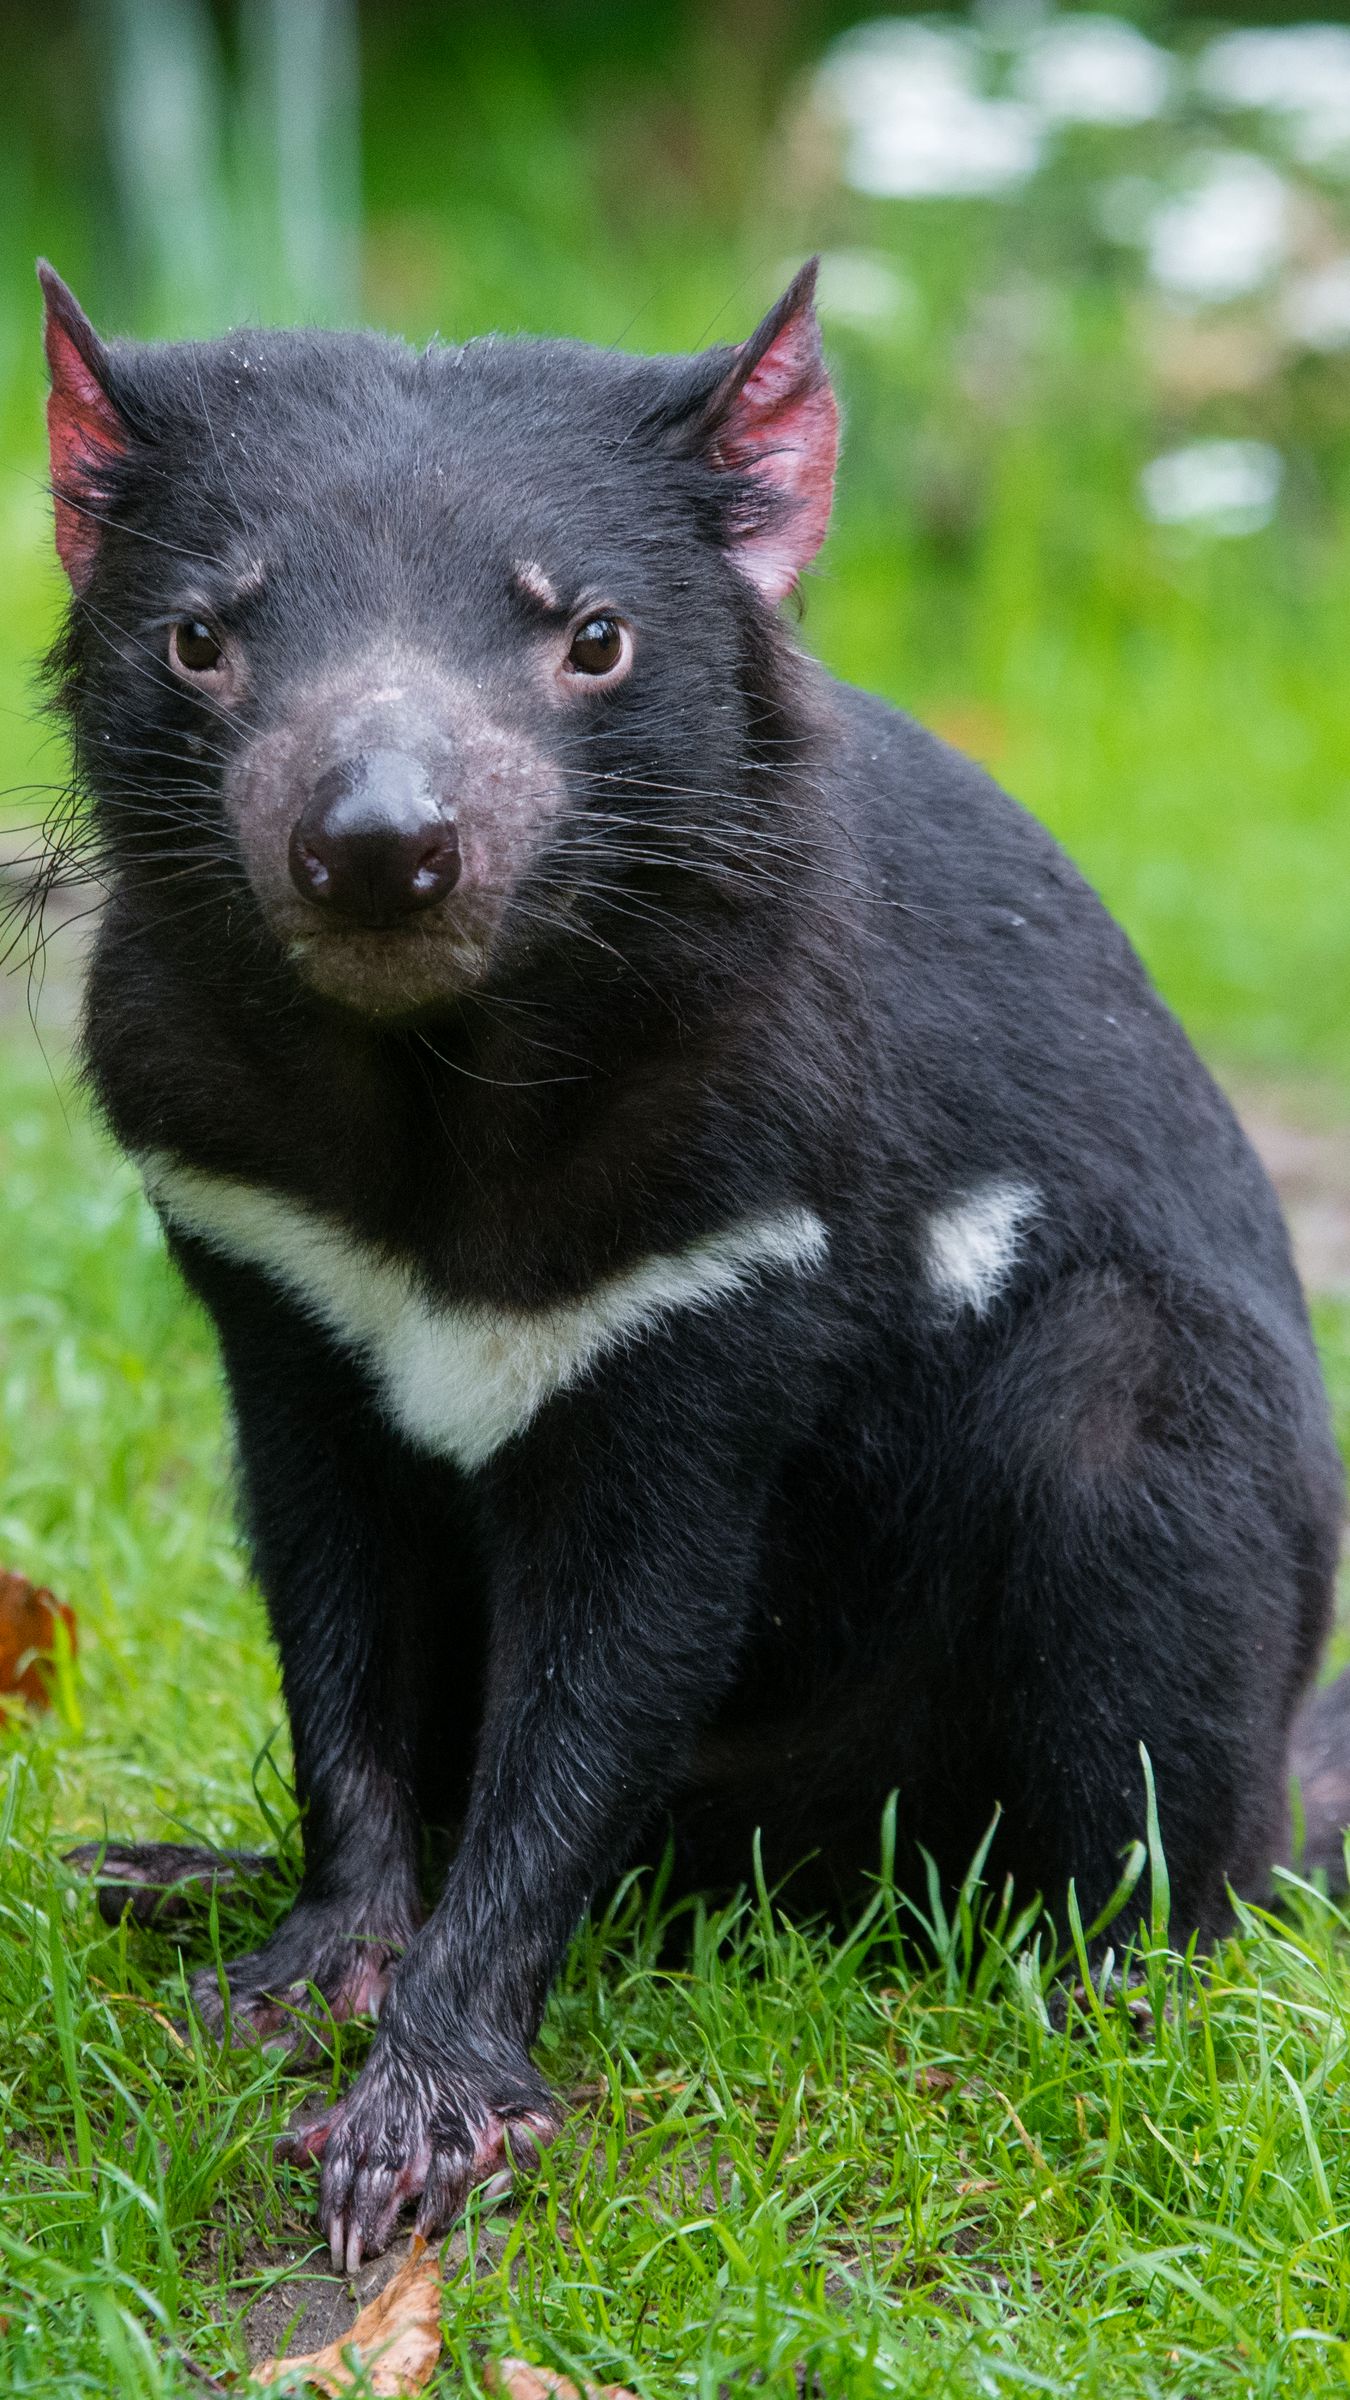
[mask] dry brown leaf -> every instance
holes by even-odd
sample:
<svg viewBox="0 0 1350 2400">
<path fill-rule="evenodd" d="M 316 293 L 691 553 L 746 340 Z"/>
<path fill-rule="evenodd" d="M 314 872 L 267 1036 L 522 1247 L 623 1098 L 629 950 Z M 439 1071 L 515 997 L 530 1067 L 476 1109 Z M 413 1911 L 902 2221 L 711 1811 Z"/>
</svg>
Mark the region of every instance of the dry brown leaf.
<svg viewBox="0 0 1350 2400">
<path fill-rule="evenodd" d="M 954 2089 L 957 2078 L 952 2071 L 936 2066 L 922 2066 L 915 2070 L 913 2079 L 915 2091 L 930 2095 L 940 2095 Z"/>
<path fill-rule="evenodd" d="M 0 1571 L 0 1693 L 19 1695 L 37 1707 L 48 1704 L 49 1693 L 44 1663 L 50 1659 L 56 1642 L 58 1621 L 64 1625 L 72 1652 L 75 1646 L 75 1615 L 68 1605 L 17 1572 Z"/>
<path fill-rule="evenodd" d="M 266 2386 L 300 2378 L 336 2400 L 350 2391 L 356 2380 L 353 2358 L 365 2372 L 370 2392 L 394 2400 L 423 2392 L 435 2369 L 441 2350 L 440 2307 L 442 2282 L 438 2255 L 419 2237 L 413 2236 L 407 2261 L 359 2315 L 344 2336 L 315 2352 L 285 2359 L 270 2357 L 251 2370 L 254 2382 Z"/>
<path fill-rule="evenodd" d="M 486 2377 L 489 2389 L 506 2396 L 506 2400 L 637 2400 L 629 2389 L 613 2384 L 580 2386 L 553 2370 L 535 2366 L 518 2359 L 504 2358 L 487 2364 Z"/>
</svg>

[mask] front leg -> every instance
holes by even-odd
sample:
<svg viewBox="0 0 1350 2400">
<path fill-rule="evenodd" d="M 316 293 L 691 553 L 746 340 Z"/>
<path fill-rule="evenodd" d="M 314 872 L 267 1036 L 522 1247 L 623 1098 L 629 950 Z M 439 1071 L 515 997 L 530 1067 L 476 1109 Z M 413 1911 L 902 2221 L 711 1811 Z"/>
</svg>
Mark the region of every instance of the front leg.
<svg viewBox="0 0 1350 2400">
<path fill-rule="evenodd" d="M 315 1991 L 335 2018 L 379 2011 L 394 1964 L 419 1924 L 418 1821 L 413 1798 L 412 1666 L 406 1649 L 425 1511 L 402 1486 L 412 1469 L 385 1432 L 353 1366 L 259 1277 L 180 1243 L 180 1262 L 216 1320 L 227 1372 L 239 1450 L 246 1533 L 278 1646 L 302 1821 L 304 1868 L 296 1903 L 259 1950 L 193 1978 L 193 2000 L 206 2025 L 226 2038 L 298 2040 Z"/>
<path fill-rule="evenodd" d="M 581 1913 L 655 1822 L 736 1671 L 747 1619 L 761 1503 L 809 1377 L 784 1368 L 767 1339 L 729 1346 L 725 1324 L 696 1320 L 609 1364 L 585 1391 L 555 1404 L 484 1476 L 496 1572 L 487 1711 L 463 1839 L 439 1905 L 405 1957 L 367 2067 L 343 2103 L 298 2138 L 295 2149 L 322 2156 L 321 2215 L 336 2260 L 351 2266 L 388 2241 L 401 2201 L 420 2192 L 419 2231 L 433 2234 L 455 2214 L 472 2184 L 506 2175 L 557 2130 L 557 2110 L 529 2057 L 550 1982 Z"/>
</svg>

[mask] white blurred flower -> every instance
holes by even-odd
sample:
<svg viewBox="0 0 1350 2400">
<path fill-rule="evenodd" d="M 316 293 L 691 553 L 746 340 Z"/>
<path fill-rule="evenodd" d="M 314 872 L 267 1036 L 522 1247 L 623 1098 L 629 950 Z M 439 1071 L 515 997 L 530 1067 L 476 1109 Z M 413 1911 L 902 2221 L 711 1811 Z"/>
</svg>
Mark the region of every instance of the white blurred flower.
<svg viewBox="0 0 1350 2400">
<path fill-rule="evenodd" d="M 1350 256 L 1342 256 L 1290 279 L 1280 297 L 1279 316 L 1284 330 L 1293 341 L 1308 350 L 1330 353 L 1350 349 Z"/>
<path fill-rule="evenodd" d="M 1174 66 L 1168 54 L 1123 19 L 1105 14 L 1070 14 L 1048 23 L 1032 40 L 1017 74 L 1019 95 L 1054 121 L 1130 126 L 1157 117 L 1166 105 Z"/>
<path fill-rule="evenodd" d="M 1039 112 L 1020 100 L 987 98 L 976 88 L 976 46 L 965 28 L 885 18 L 855 29 L 831 46 L 815 84 L 817 101 L 843 124 L 848 137 L 843 174 L 852 187 L 879 197 L 996 196 L 1025 182 L 1040 164 L 1045 126 Z"/>
<path fill-rule="evenodd" d="M 831 45 L 816 75 L 816 95 L 852 121 L 862 119 L 892 96 L 896 86 L 911 78 L 927 84 L 965 90 L 972 87 L 975 44 L 969 27 L 949 20 L 945 25 L 882 17 L 853 27 Z"/>
<path fill-rule="evenodd" d="M 859 248 L 828 251 L 821 256 L 817 290 L 818 307 L 824 315 L 862 325 L 893 323 L 912 314 L 915 304 L 914 286 L 889 259 L 879 253 Z M 791 264 L 779 280 L 788 281 L 795 269 Z"/>
<path fill-rule="evenodd" d="M 1149 271 L 1155 281 L 1175 297 L 1196 302 L 1223 302 L 1260 289 L 1284 262 L 1290 237 L 1291 193 L 1288 184 L 1268 162 L 1251 154 L 1226 151 L 1197 162 L 1200 171 L 1191 189 L 1162 205 L 1151 218 L 1146 233 Z"/>
<path fill-rule="evenodd" d="M 1201 54 L 1196 69 L 1198 88 L 1218 105 L 1276 113 L 1287 118 L 1294 153 L 1309 164 L 1334 164 L 1341 153 L 1350 153 L 1350 29 L 1340 25 L 1308 23 L 1289 27 L 1234 32 L 1212 41 Z"/>
<path fill-rule="evenodd" d="M 1223 537 L 1253 534 L 1269 523 L 1277 502 L 1285 468 L 1280 453 L 1269 444 L 1248 440 L 1210 440 L 1191 443 L 1156 457 L 1141 471 L 1140 494 L 1146 513 L 1158 524 L 1190 526 Z"/>
<path fill-rule="evenodd" d="M 1296 109 L 1316 107 L 1330 89 L 1350 95 L 1350 29 L 1337 25 L 1308 23 L 1294 26 L 1233 32 L 1213 40 L 1200 55 L 1196 69 L 1198 86 L 1210 98 L 1227 106 L 1251 109 Z"/>
</svg>

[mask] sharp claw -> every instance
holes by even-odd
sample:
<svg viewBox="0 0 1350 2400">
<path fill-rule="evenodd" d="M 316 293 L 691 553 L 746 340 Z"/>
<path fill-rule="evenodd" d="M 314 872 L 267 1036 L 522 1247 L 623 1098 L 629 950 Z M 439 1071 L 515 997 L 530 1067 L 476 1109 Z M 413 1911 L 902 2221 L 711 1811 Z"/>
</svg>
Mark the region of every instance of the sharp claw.
<svg viewBox="0 0 1350 2400">
<path fill-rule="evenodd" d="M 329 2235 L 331 2264 L 335 2272 L 341 2273 L 343 2269 L 345 2244 L 344 2223 L 342 2218 L 340 2214 L 333 2218 L 330 2224 Z"/>
<path fill-rule="evenodd" d="M 368 2244 L 373 2253 L 378 2248 L 377 2231 L 389 2180 L 387 2174 L 374 2166 L 359 2167 L 353 2178 L 348 2205 L 347 2272 L 354 2273 L 353 2250 L 356 2254 L 355 2264 L 359 2264 L 360 2252 Z"/>
</svg>

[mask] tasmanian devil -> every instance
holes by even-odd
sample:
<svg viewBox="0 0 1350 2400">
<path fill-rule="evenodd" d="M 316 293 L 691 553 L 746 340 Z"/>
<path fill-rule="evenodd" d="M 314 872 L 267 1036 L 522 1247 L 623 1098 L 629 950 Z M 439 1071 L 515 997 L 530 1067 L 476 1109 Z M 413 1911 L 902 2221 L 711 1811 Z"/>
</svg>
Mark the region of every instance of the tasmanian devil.
<svg viewBox="0 0 1350 2400">
<path fill-rule="evenodd" d="M 579 1915 L 619 1869 L 670 1842 L 681 1888 L 734 1885 L 754 1853 L 812 1902 L 866 1884 L 887 1794 L 898 1792 L 898 1873 L 960 1877 L 996 1816 L 992 1868 L 1062 1913 L 1071 1879 L 1085 1922 L 1104 1908 L 1145 1813 L 1141 1744 L 1152 1761 L 1178 1930 L 1221 1931 L 1232 1887 L 1260 1892 L 1284 1846 L 1292 1725 L 1328 1620 L 1341 1493 L 1316 1360 L 1277 1204 L 1233 1117 L 1105 911 L 1050 839 L 969 762 L 807 659 L 776 612 L 826 533 L 837 433 L 806 268 L 748 342 L 672 360 L 524 339 L 411 348 L 363 333 L 258 333 L 166 346 L 103 341 L 44 268 L 56 539 L 73 600 L 52 664 L 107 901 L 88 988 L 84 1054 L 98 1104 L 142 1174 L 181 1272 L 216 1322 L 234 1415 L 247 1537 L 279 1648 L 303 1821 L 304 1880 L 275 1937 L 196 1989 L 208 2022 L 270 2035 L 314 1987 L 337 2016 L 383 2007 L 368 2065 L 308 2140 L 334 2253 L 352 2262 L 384 2241 L 406 2196 L 429 2231 L 558 2122 L 529 2054 L 549 1985 Z M 1335 1688 L 1303 1723 L 1309 1858 L 1334 1866 L 1350 1788 L 1350 1702 Z M 117 1854 L 122 1891 L 194 1866 L 158 1849 Z M 426 1828 L 453 1829 L 453 1859 L 429 1908 L 418 1875 Z"/>
</svg>

